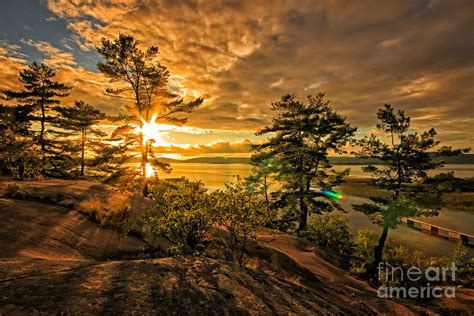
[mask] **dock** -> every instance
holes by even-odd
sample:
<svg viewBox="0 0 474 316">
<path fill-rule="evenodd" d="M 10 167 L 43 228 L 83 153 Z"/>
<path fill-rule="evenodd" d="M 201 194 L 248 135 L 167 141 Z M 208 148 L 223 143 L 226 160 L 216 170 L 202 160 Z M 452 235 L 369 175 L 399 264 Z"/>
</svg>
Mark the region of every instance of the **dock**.
<svg viewBox="0 0 474 316">
<path fill-rule="evenodd" d="M 406 224 L 408 228 L 409 227 L 430 235 L 448 240 L 452 242 L 457 242 L 461 241 L 463 245 L 470 247 L 474 247 L 474 236 L 464 233 L 442 227 L 437 225 L 424 222 L 419 220 L 408 218 L 402 218 L 402 222 Z"/>
</svg>

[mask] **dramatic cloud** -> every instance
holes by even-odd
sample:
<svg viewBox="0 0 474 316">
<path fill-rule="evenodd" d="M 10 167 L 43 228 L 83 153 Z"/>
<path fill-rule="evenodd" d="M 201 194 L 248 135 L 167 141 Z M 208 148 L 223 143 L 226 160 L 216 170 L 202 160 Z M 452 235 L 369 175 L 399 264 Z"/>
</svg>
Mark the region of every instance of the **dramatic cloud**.
<svg viewBox="0 0 474 316">
<path fill-rule="evenodd" d="M 274 1 L 147 1 L 136 0 L 104 1 L 83 1 L 49 0 L 46 5 L 58 21 L 64 21 L 70 34 L 64 38 L 63 47 L 75 48 L 66 52 L 55 51 L 56 46 L 44 39 L 24 40 L 25 45 L 32 45 L 44 54 L 46 59 L 54 63 L 55 57 L 64 54 L 62 64 L 67 67 L 57 73 L 74 85 L 73 96 L 87 99 L 109 111 L 118 111 L 123 104 L 102 95 L 106 81 L 92 69 L 98 57 L 94 48 L 102 37 L 114 37 L 120 33 L 134 34 L 144 45 L 159 45 L 162 61 L 172 72 L 171 86 L 188 97 L 203 96 L 206 100 L 201 109 L 191 115 L 188 125 L 197 129 L 244 130 L 256 130 L 271 122 L 270 103 L 286 93 L 294 93 L 301 97 L 323 91 L 333 106 L 364 132 L 375 126 L 377 109 L 387 103 L 403 109 L 413 118 L 413 129 L 437 128 L 442 140 L 452 145 L 467 146 L 473 142 L 472 81 L 474 71 L 472 31 L 474 27 L 471 1 L 438 1 L 434 0 L 406 1 Z M 11 59 L 17 57 L 17 64 L 24 63 L 24 55 L 0 60 L 9 79 L 16 69 Z M 87 68 L 82 60 L 89 62 Z"/>
<path fill-rule="evenodd" d="M 36 42 L 30 39 L 27 40 L 23 39 L 20 41 L 24 44 L 31 46 L 35 48 L 46 56 L 43 61 L 46 64 L 52 67 L 58 68 L 62 68 L 72 66 L 76 66 L 76 62 L 75 62 L 73 54 L 70 52 L 65 52 L 53 46 L 49 42 L 40 41 Z"/>
</svg>

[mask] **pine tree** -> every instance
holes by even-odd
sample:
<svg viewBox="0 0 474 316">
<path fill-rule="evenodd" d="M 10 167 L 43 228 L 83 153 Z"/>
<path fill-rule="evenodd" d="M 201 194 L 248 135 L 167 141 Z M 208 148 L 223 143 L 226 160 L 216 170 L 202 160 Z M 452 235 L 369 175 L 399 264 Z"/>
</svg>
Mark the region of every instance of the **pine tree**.
<svg viewBox="0 0 474 316">
<path fill-rule="evenodd" d="M 22 178 L 26 176 L 37 176 L 40 164 L 37 158 L 35 145 L 33 141 L 31 127 L 30 114 L 33 110 L 33 106 L 10 106 L 0 105 L 0 170 L 2 174 L 7 173 L 16 178 Z"/>
<path fill-rule="evenodd" d="M 184 112 L 190 112 L 201 104 L 203 100 L 199 98 L 187 103 L 168 88 L 169 73 L 166 67 L 160 64 L 158 60 L 158 47 L 152 45 L 145 50 L 139 49 L 139 43 L 133 36 L 121 34 L 113 41 L 103 38 L 97 49 L 105 60 L 98 63 L 98 69 L 105 75 L 116 83 L 119 87 L 108 88 L 105 92 L 118 97 L 133 100 L 134 104 L 127 107 L 128 113 L 119 117 L 125 123 L 118 127 L 113 136 L 120 140 L 126 151 L 133 152 L 139 152 L 141 157 L 142 181 L 142 192 L 145 197 L 148 193 L 147 166 L 151 158 L 151 163 L 158 168 L 169 169 L 169 165 L 161 163 L 154 157 L 152 145 L 153 140 L 142 131 L 145 126 L 156 121 L 177 124 L 184 124 L 187 120 L 173 115 Z"/>
<path fill-rule="evenodd" d="M 48 144 L 46 124 L 51 121 L 51 117 L 50 113 L 52 106 L 60 103 L 59 98 L 67 96 L 70 87 L 56 81 L 54 81 L 55 71 L 50 67 L 42 63 L 40 64 L 34 62 L 26 69 L 20 71 L 19 80 L 23 85 L 24 89 L 19 91 L 9 90 L 1 90 L 6 99 L 17 99 L 21 106 L 26 106 L 33 107 L 29 119 L 40 122 L 40 129 L 36 141 L 40 146 L 42 161 L 42 172 L 46 173 L 46 160 L 48 152 Z"/>
<path fill-rule="evenodd" d="M 91 105 L 81 101 L 76 101 L 73 107 L 55 107 L 54 110 L 58 112 L 59 116 L 54 120 L 54 126 L 60 129 L 53 132 L 62 137 L 63 141 L 62 152 L 63 156 L 67 151 L 71 152 L 70 162 L 74 162 L 78 161 L 79 167 L 79 176 L 85 176 L 86 152 L 89 151 L 94 152 L 98 145 L 101 147 L 102 142 L 98 138 L 106 136 L 107 134 L 95 127 L 99 122 L 105 118 L 105 114 Z"/>
<path fill-rule="evenodd" d="M 281 170 L 281 166 L 279 161 L 274 154 L 267 151 L 260 150 L 259 145 L 254 145 L 253 148 L 254 153 L 252 155 L 250 159 L 250 163 L 253 167 L 252 170 L 252 174 L 246 179 L 253 188 L 257 191 L 263 193 L 265 200 L 267 208 L 271 207 L 270 206 L 270 202 L 269 191 L 272 185 L 278 180 L 279 176 L 279 171 Z"/>
<path fill-rule="evenodd" d="M 439 214 L 440 192 L 432 190 L 426 190 L 427 171 L 440 167 L 443 163 L 442 156 L 456 155 L 469 149 L 454 150 L 450 147 L 442 147 L 435 154 L 428 152 L 440 143 L 434 139 L 437 134 L 435 130 L 431 129 L 420 134 L 410 131 L 410 117 L 406 116 L 404 112 L 400 110 L 396 113 L 391 105 L 386 104 L 383 108 L 378 111 L 377 116 L 380 122 L 376 128 L 387 136 L 387 142 L 373 134 L 364 138 L 358 142 L 360 149 L 357 155 L 361 158 L 381 160 L 381 166 L 368 165 L 363 170 L 374 175 L 367 184 L 387 190 L 387 195 L 383 197 L 371 197 L 372 203 L 365 203 L 358 205 L 353 205 L 355 209 L 364 212 L 383 228 L 378 244 L 374 249 L 374 261 L 370 268 L 369 274 L 375 275 L 377 267 L 382 260 L 383 249 L 390 229 L 396 228 L 403 217 L 424 216 L 433 216 Z"/>
<path fill-rule="evenodd" d="M 329 107 L 329 102 L 324 100 L 324 93 L 313 96 L 308 96 L 307 103 L 300 102 L 294 95 L 284 95 L 280 101 L 272 103 L 272 110 L 276 112 L 272 126 L 260 130 L 257 135 L 271 135 L 267 142 L 259 146 L 261 150 L 266 151 L 276 157 L 281 163 L 280 173 L 283 185 L 280 195 L 280 200 L 285 204 L 298 204 L 300 216 L 298 230 L 301 231 L 306 229 L 309 210 L 318 213 L 340 207 L 337 202 L 329 198 L 313 187 L 321 189 L 330 189 L 341 182 L 344 176 L 348 174 L 348 170 L 341 172 L 336 172 L 328 162 L 328 153 L 344 153 L 343 147 L 353 136 L 356 130 L 348 124 L 342 116 Z"/>
</svg>

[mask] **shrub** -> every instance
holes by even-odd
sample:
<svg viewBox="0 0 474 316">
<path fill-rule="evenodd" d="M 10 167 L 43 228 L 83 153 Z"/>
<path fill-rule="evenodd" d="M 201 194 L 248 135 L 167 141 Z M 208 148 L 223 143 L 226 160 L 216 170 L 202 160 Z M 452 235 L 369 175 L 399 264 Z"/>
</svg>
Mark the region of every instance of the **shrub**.
<svg viewBox="0 0 474 316">
<path fill-rule="evenodd" d="M 473 285 L 474 281 L 474 257 L 469 254 L 468 249 L 459 242 L 458 242 L 456 246 L 450 256 L 446 260 L 449 265 L 453 264 L 457 267 L 456 276 L 460 281 L 466 283 L 471 286 Z"/>
<path fill-rule="evenodd" d="M 247 240 L 254 237 L 253 234 L 256 228 L 261 225 L 266 221 L 267 212 L 265 201 L 258 196 L 250 189 L 246 185 L 239 176 L 235 184 L 226 185 L 225 191 L 215 191 L 212 195 L 215 202 L 215 207 L 218 218 L 218 223 L 227 230 L 229 234 L 229 238 L 226 251 L 225 250 L 226 259 L 235 261 L 242 265 L 243 261 L 244 252 Z"/>
<path fill-rule="evenodd" d="M 344 259 L 349 259 L 354 251 L 354 247 L 353 238 L 348 230 L 347 219 L 340 213 L 335 212 L 333 213 L 328 213 L 311 217 L 306 231 L 302 233 L 302 236 L 311 241 L 313 241 L 331 252 L 340 256 Z"/>
<path fill-rule="evenodd" d="M 368 229 L 360 229 L 354 239 L 354 251 L 352 257 L 350 261 L 351 265 L 351 273 L 362 276 L 367 273 L 367 269 L 372 262 L 373 262 L 374 248 L 377 245 L 379 236 L 375 231 Z"/>
<path fill-rule="evenodd" d="M 150 225 L 150 237 L 154 237 L 163 236 L 167 237 L 173 246 L 169 251 L 173 254 L 182 254 L 194 252 L 202 247 L 204 239 L 208 235 L 213 223 L 213 216 L 210 211 L 212 204 L 210 195 L 206 194 L 206 190 L 201 182 L 197 181 L 191 181 L 183 179 L 183 181 L 173 184 L 164 183 L 160 185 L 156 185 L 152 194 L 153 203 L 151 209 L 145 216 L 144 221 Z"/>
<path fill-rule="evenodd" d="M 420 268 L 421 276 L 419 280 L 413 281 L 409 280 L 404 274 L 403 278 L 399 273 L 401 269 L 388 269 L 394 274 L 386 275 L 385 270 L 381 270 L 380 281 L 383 284 L 389 286 L 426 286 L 427 283 L 444 283 L 443 280 L 435 281 L 425 279 L 425 270 L 431 267 L 449 267 L 454 263 L 456 267 L 456 280 L 447 279 L 447 283 L 460 282 L 472 286 L 474 279 L 474 259 L 468 252 L 467 248 L 459 243 L 454 249 L 451 255 L 443 257 L 432 257 L 426 256 L 423 252 L 418 250 L 412 251 L 403 246 L 394 246 L 389 244 L 385 247 L 383 255 L 383 262 L 387 263 L 392 267 L 401 267 L 405 274 L 409 268 L 414 267 Z M 366 275 L 368 266 L 373 262 L 373 249 L 377 244 L 378 240 L 378 236 L 376 232 L 368 229 L 360 230 L 354 240 L 355 246 L 355 250 L 351 260 L 351 273 L 363 277 L 371 277 Z"/>
<path fill-rule="evenodd" d="M 27 189 L 24 186 L 16 184 L 8 184 L 5 191 L 5 197 L 10 198 L 22 198 L 29 194 L 28 193 Z"/>
</svg>

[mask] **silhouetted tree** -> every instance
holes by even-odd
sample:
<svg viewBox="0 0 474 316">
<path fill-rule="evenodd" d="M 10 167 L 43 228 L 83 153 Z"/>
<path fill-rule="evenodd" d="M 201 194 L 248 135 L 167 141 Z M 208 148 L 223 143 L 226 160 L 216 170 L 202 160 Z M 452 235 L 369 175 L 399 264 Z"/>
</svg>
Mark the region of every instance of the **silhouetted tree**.
<svg viewBox="0 0 474 316">
<path fill-rule="evenodd" d="M 456 155 L 469 149 L 454 150 L 450 147 L 443 147 L 435 154 L 428 152 L 440 143 L 434 139 L 437 134 L 433 128 L 420 134 L 410 131 L 410 117 L 406 116 L 404 112 L 400 110 L 396 113 L 391 105 L 386 105 L 378 111 L 377 116 L 380 122 L 377 126 L 378 130 L 387 136 L 387 142 L 372 134 L 359 141 L 360 150 L 357 155 L 362 158 L 370 159 L 377 159 L 382 162 L 380 166 L 370 165 L 362 169 L 373 175 L 367 184 L 387 190 L 387 196 L 380 198 L 371 197 L 372 203 L 365 203 L 358 205 L 354 205 L 354 208 L 363 212 L 369 216 L 383 228 L 378 244 L 374 249 L 374 261 L 368 272 L 374 276 L 377 267 L 382 260 L 382 256 L 389 229 L 397 227 L 403 217 L 424 216 L 433 216 L 438 214 L 440 199 L 439 192 L 424 189 L 424 181 L 427 177 L 427 171 L 440 167 L 443 163 L 442 156 Z"/>
<path fill-rule="evenodd" d="M 22 178 L 25 176 L 35 176 L 38 174 L 40 165 L 36 153 L 37 149 L 32 137 L 30 114 L 33 110 L 33 105 L 21 106 L 12 106 L 0 105 L 0 166 L 2 174 L 6 168 L 10 174 L 16 178 Z"/>
<path fill-rule="evenodd" d="M 76 101 L 73 107 L 55 107 L 55 110 L 60 114 L 54 122 L 54 126 L 60 129 L 53 132 L 62 137 L 62 139 L 67 140 L 64 144 L 63 151 L 68 151 L 72 152 L 71 162 L 79 161 L 80 170 L 78 175 L 83 176 L 86 162 L 86 150 L 94 152 L 98 148 L 103 148 L 102 140 L 96 138 L 106 136 L 107 134 L 95 127 L 99 122 L 105 118 L 105 114 L 91 105 L 80 101 Z"/>
<path fill-rule="evenodd" d="M 19 80 L 23 85 L 24 89 L 19 91 L 9 90 L 1 90 L 6 99 L 17 99 L 21 106 L 28 106 L 33 108 L 30 115 L 31 120 L 40 122 L 40 129 L 38 134 L 37 141 L 41 149 L 42 165 L 43 172 L 45 172 L 45 160 L 48 149 L 48 145 L 46 137 L 47 132 L 46 128 L 46 124 L 51 121 L 50 111 L 52 106 L 60 103 L 59 98 L 67 96 L 70 87 L 54 80 L 55 72 L 52 68 L 42 63 L 40 64 L 34 62 L 26 69 L 20 71 Z M 39 116 L 35 115 L 39 112 Z"/>
<path fill-rule="evenodd" d="M 272 103 L 272 110 L 276 112 L 272 125 L 259 131 L 257 135 L 271 135 L 267 142 L 258 146 L 262 149 L 275 156 L 281 163 L 280 172 L 283 186 L 280 192 L 280 199 L 284 204 L 297 203 L 299 207 L 300 217 L 298 231 L 306 230 L 309 209 L 317 213 L 331 210 L 335 207 L 340 208 L 336 201 L 323 194 L 313 187 L 321 189 L 330 189 L 341 182 L 343 178 L 349 171 L 336 172 L 328 162 L 328 153 L 344 153 L 343 147 L 354 135 L 356 128 L 351 127 L 342 116 L 329 107 L 329 102 L 323 100 L 325 94 L 321 93 L 315 96 L 308 96 L 307 103 L 300 102 L 294 95 L 284 95 L 280 101 Z"/>
<path fill-rule="evenodd" d="M 190 112 L 201 104 L 203 100 L 199 98 L 187 103 L 168 88 L 169 73 L 166 67 L 160 64 L 158 60 L 158 47 L 152 45 L 145 50 L 139 49 L 139 43 L 133 36 L 121 34 L 113 41 L 103 38 L 97 49 L 105 61 L 97 63 L 99 70 L 120 86 L 106 89 L 107 93 L 118 97 L 133 100 L 135 104 L 127 107 L 128 113 L 119 117 L 125 123 L 117 129 L 113 136 L 121 140 L 130 152 L 140 152 L 142 175 L 142 192 L 145 197 L 148 193 L 148 183 L 146 177 L 146 170 L 149 158 L 153 158 L 153 154 L 151 144 L 154 140 L 147 138 L 143 130 L 144 126 L 155 121 L 168 122 L 176 124 L 182 124 L 186 122 L 186 118 L 179 118 L 173 115 L 184 112 Z M 157 167 L 169 169 L 168 165 L 153 159 L 152 163 Z"/>
</svg>

